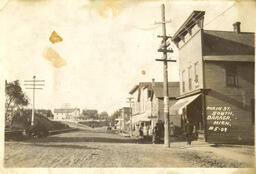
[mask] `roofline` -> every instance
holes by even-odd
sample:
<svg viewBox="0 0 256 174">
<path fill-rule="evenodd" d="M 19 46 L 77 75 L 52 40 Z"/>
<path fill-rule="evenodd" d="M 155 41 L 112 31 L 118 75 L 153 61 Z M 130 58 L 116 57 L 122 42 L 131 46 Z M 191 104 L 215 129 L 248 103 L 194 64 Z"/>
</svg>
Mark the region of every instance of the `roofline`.
<svg viewBox="0 0 256 174">
<path fill-rule="evenodd" d="M 137 89 L 139 86 L 140 85 L 135 85 L 129 92 L 129 94 L 133 94 Z"/>
<path fill-rule="evenodd" d="M 228 31 L 218 30 L 205 30 L 204 28 L 204 31 L 208 31 L 219 32 L 227 32 L 234 33 L 236 32 L 232 31 Z M 255 34 L 255 32 L 239 32 L 239 33 L 235 33 L 237 34 Z"/>
<path fill-rule="evenodd" d="M 159 85 L 159 84 L 162 86 L 157 86 L 157 85 L 153 87 L 152 86 L 152 82 L 139 82 L 139 84 L 134 86 L 129 92 L 129 94 L 133 94 L 139 87 L 148 87 L 148 85 L 151 85 L 152 88 L 162 87 L 163 86 L 163 82 L 154 82 L 154 83 Z M 178 87 L 180 82 L 178 81 L 171 81 L 173 82 L 168 82 L 168 88 L 171 87 Z"/>
<path fill-rule="evenodd" d="M 205 13 L 205 11 L 198 11 L 194 10 L 186 20 L 177 31 L 174 35 L 173 34 L 172 41 L 176 42 L 175 41 L 178 37 L 181 32 L 185 29 L 187 24 L 194 18 L 199 19 L 202 17 L 204 17 Z M 200 13 L 198 14 L 196 16 L 196 13 Z M 191 28 L 193 27 L 192 25 Z"/>
</svg>

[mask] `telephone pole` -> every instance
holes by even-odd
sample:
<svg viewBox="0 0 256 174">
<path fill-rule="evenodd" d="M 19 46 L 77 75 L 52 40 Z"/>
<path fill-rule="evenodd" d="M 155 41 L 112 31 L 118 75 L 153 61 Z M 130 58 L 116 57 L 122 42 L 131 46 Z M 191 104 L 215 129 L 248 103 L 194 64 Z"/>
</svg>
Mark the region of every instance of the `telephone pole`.
<svg viewBox="0 0 256 174">
<path fill-rule="evenodd" d="M 167 36 L 166 33 L 166 24 L 167 22 L 165 20 L 165 6 L 163 3 L 161 7 L 162 19 L 162 23 L 161 21 L 162 27 L 162 36 L 157 36 L 163 39 L 159 49 L 158 48 L 158 52 L 162 52 L 163 54 L 163 58 L 161 59 L 156 59 L 156 61 L 163 61 L 164 65 L 163 66 L 163 72 L 164 80 L 163 84 L 164 102 L 164 145 L 168 147 L 169 149 L 170 145 L 169 128 L 169 104 L 168 85 L 168 62 L 176 62 L 176 60 L 168 60 L 167 57 L 167 53 L 172 53 L 173 51 L 172 49 L 168 49 L 166 48 L 170 46 L 170 43 L 166 41 L 172 36 Z"/>
<path fill-rule="evenodd" d="M 132 130 L 132 109 L 131 104 L 134 102 L 131 100 L 135 99 L 132 97 L 127 97 L 128 101 L 126 102 L 129 103 L 130 107 L 130 136 L 132 136 L 133 135 Z"/>
<path fill-rule="evenodd" d="M 23 81 L 26 83 L 24 85 L 29 87 L 25 88 L 26 89 L 32 89 L 33 91 L 33 98 L 32 107 L 32 111 L 31 126 L 35 125 L 34 124 L 34 120 L 35 108 L 35 90 L 40 89 L 44 89 L 41 87 L 45 85 L 41 83 L 45 81 L 43 80 L 36 80 L 36 76 L 33 76 L 33 80 L 27 80 Z"/>
</svg>

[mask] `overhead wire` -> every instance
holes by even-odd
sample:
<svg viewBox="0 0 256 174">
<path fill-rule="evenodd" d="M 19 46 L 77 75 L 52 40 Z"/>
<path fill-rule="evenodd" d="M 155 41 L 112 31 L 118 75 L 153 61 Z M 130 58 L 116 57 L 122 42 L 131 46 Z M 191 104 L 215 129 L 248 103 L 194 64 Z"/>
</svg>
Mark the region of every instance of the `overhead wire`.
<svg viewBox="0 0 256 174">
<path fill-rule="evenodd" d="M 236 3 L 234 3 L 234 4 L 226 9 L 218 15 L 216 16 L 210 21 L 203 26 L 205 26 L 209 25 L 211 23 L 220 16 L 227 12 L 228 11 L 236 5 Z"/>
<path fill-rule="evenodd" d="M 219 14 L 217 15 L 213 18 L 211 19 L 213 20 L 211 20 L 207 23 L 203 25 L 204 27 L 208 25 L 214 21 L 219 17 L 231 9 L 237 4 L 235 3 L 223 11 Z M 203 17 L 202 15 L 202 17 L 194 21 L 196 22 L 202 19 Z M 185 30 L 182 32 L 180 33 L 182 34 L 187 31 Z M 200 13 L 196 16 L 196 17 L 200 15 Z M 187 26 L 189 27 L 192 25 Z M 186 61 L 181 61 L 183 62 L 184 62 Z M 182 60 L 178 60 L 180 61 Z"/>
</svg>

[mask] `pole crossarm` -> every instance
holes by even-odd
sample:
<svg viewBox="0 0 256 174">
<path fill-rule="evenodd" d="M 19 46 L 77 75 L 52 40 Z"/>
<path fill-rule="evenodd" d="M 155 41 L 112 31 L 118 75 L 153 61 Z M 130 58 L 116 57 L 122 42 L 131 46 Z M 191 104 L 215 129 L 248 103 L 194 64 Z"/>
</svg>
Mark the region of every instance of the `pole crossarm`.
<svg viewBox="0 0 256 174">
<path fill-rule="evenodd" d="M 134 101 L 125 101 L 128 103 L 134 103 Z"/>
<path fill-rule="evenodd" d="M 24 82 L 45 82 L 45 80 L 34 80 L 36 81 L 30 80 L 24 80 Z"/>
<path fill-rule="evenodd" d="M 44 80 L 36 80 L 36 76 L 33 76 L 33 80 L 24 80 L 24 83 L 25 89 L 32 89 L 33 91 L 33 97 L 32 112 L 31 125 L 34 126 L 34 122 L 35 108 L 35 91 L 38 89 L 42 90 L 44 88 L 41 88 L 45 85 L 42 83 L 46 81 Z"/>
<path fill-rule="evenodd" d="M 158 51 L 159 52 L 173 53 L 173 50 L 171 49 L 163 49 L 159 48 Z"/>
<path fill-rule="evenodd" d="M 166 40 L 168 39 L 172 39 L 172 36 L 167 36 L 157 35 L 157 37 L 162 38 Z"/>
<path fill-rule="evenodd" d="M 44 86 L 44 84 L 23 84 L 26 86 L 32 85 L 35 86 L 33 85 L 38 86 Z"/>
<path fill-rule="evenodd" d="M 163 86 L 164 105 L 164 142 L 165 146 L 170 147 L 169 126 L 169 104 L 168 85 L 168 62 L 176 62 L 176 60 L 173 60 L 167 59 L 167 54 L 169 53 L 173 53 L 173 50 L 168 48 L 170 45 L 170 43 L 166 41 L 169 39 L 172 39 L 172 36 L 167 36 L 166 33 L 166 25 L 164 25 L 168 22 L 165 19 L 165 6 L 166 5 L 162 4 L 161 9 L 162 22 L 159 23 L 162 24 L 162 35 L 157 35 L 157 37 L 162 38 L 162 41 L 159 50 L 158 48 L 158 52 L 162 52 L 163 56 L 163 58 L 161 59 L 156 59 L 156 61 L 162 61 L 163 63 Z"/>
<path fill-rule="evenodd" d="M 130 136 L 134 135 L 133 134 L 132 129 L 132 108 L 131 104 L 132 104 L 135 102 L 131 100 L 135 99 L 132 97 L 127 97 L 128 101 L 126 102 L 129 103 L 131 111 L 130 112 Z"/>
<path fill-rule="evenodd" d="M 176 60 L 166 59 L 154 59 L 157 61 L 161 61 L 172 62 L 176 62 Z"/>
<path fill-rule="evenodd" d="M 171 23 L 173 21 L 171 19 L 167 21 L 158 22 L 154 22 L 154 24 L 162 24 Z"/>
</svg>

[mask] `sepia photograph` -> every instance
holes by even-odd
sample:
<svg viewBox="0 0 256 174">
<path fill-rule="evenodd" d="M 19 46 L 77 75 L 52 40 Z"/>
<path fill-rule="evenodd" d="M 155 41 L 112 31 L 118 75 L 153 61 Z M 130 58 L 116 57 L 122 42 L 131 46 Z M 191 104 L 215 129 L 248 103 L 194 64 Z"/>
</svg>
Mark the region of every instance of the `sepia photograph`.
<svg viewBox="0 0 256 174">
<path fill-rule="evenodd" d="M 183 168 L 208 169 L 200 171 L 210 173 L 211 169 L 226 168 L 225 173 L 240 173 L 233 169 L 255 168 L 255 55 L 256 1 L 223 1 L 211 0 L 207 1 L 147 0 L 0 0 L 0 64 L 2 96 L 2 141 L 1 151 L 3 172 L 17 168 L 137 168 L 176 169 L 174 173 L 188 173 Z M 244 173 L 253 173 L 256 171 L 247 169 Z M 149 173 L 162 173 L 152 169 Z"/>
</svg>

